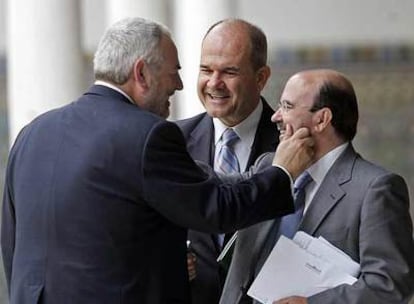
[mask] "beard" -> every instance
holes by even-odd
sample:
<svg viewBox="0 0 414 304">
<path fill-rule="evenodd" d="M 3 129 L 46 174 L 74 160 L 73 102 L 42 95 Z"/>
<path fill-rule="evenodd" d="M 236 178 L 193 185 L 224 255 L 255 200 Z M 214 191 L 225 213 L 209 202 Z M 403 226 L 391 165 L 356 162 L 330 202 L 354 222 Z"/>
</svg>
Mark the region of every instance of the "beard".
<svg viewBox="0 0 414 304">
<path fill-rule="evenodd" d="M 166 118 L 169 116 L 169 105 L 168 94 L 164 94 L 159 88 L 158 83 L 154 83 L 154 84 L 150 90 L 144 100 L 144 108 L 148 111 L 157 115 L 161 117 Z"/>
</svg>

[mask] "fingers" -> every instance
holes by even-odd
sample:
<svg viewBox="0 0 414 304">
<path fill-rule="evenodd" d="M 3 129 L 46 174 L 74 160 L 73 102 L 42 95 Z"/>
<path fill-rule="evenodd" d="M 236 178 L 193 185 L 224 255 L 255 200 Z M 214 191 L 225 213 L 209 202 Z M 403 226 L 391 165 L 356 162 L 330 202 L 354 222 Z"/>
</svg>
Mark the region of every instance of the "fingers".
<svg viewBox="0 0 414 304">
<path fill-rule="evenodd" d="M 290 298 L 284 298 L 277 301 L 275 301 L 271 304 L 285 304 L 289 303 L 288 300 Z"/>
<path fill-rule="evenodd" d="M 308 303 L 306 298 L 304 297 L 296 296 L 292 296 L 294 297 L 289 297 L 281 299 L 277 301 L 275 301 L 271 304 L 306 304 Z"/>
<path fill-rule="evenodd" d="M 300 128 L 292 135 L 293 130 L 292 130 L 291 126 L 287 126 L 286 131 L 286 136 L 283 141 L 281 141 L 276 151 L 273 161 L 273 165 L 278 165 L 284 168 L 291 174 L 292 178 L 295 178 L 301 173 L 312 163 L 315 152 L 313 148 L 314 146 L 314 141 L 310 134 L 309 130 L 306 128 Z"/>
<path fill-rule="evenodd" d="M 286 124 L 286 126 L 285 130 L 281 136 L 280 137 L 281 140 L 285 140 L 290 138 L 292 137 L 296 139 L 299 139 L 304 138 L 310 136 L 310 132 L 308 128 L 304 127 L 300 128 L 295 132 L 294 133 L 293 128 L 290 124 Z"/>
<path fill-rule="evenodd" d="M 290 124 L 286 124 L 286 127 L 285 132 L 283 136 L 284 139 L 290 138 L 293 134 L 293 129 L 291 125 Z"/>
<path fill-rule="evenodd" d="M 293 133 L 292 138 L 296 139 L 300 139 L 309 137 L 310 136 L 310 132 L 308 128 L 305 127 L 299 128 L 294 134 L 292 129 L 290 125 L 291 131 Z"/>
<path fill-rule="evenodd" d="M 191 281 L 197 276 L 196 269 L 196 256 L 192 253 L 188 252 L 190 253 L 187 253 L 187 269 L 190 282 Z"/>
</svg>

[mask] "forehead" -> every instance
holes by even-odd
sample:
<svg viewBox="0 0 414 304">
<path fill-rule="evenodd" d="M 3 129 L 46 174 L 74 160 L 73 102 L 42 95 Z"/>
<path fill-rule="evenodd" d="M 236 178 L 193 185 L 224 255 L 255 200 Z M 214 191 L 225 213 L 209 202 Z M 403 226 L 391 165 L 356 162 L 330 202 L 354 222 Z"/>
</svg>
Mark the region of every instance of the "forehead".
<svg viewBox="0 0 414 304">
<path fill-rule="evenodd" d="M 171 65 L 178 66 L 179 64 L 177 49 L 174 43 L 170 37 L 166 35 L 164 35 L 161 40 L 160 42 L 160 46 L 162 50 L 163 56 L 166 64 Z"/>
<path fill-rule="evenodd" d="M 209 32 L 203 41 L 201 53 L 202 61 L 208 61 L 220 64 L 244 62 L 250 60 L 250 41 L 247 33 L 235 26 L 219 26 L 210 32 Z"/>
<path fill-rule="evenodd" d="M 302 104 L 307 104 L 312 105 L 315 97 L 319 90 L 318 84 L 314 82 L 299 76 L 294 76 L 289 79 L 285 86 L 281 96 L 281 100 L 289 101 L 295 104 L 299 103 Z"/>
</svg>

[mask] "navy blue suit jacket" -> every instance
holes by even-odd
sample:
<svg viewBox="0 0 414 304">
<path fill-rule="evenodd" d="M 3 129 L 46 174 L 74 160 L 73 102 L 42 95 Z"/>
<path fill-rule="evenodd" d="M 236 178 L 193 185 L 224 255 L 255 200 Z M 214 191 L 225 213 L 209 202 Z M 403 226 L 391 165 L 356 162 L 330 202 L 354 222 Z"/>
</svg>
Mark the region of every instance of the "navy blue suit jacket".
<svg viewBox="0 0 414 304">
<path fill-rule="evenodd" d="M 230 187 L 220 182 L 216 177 L 206 174 L 195 164 L 186 150 L 183 136 L 177 126 L 132 104 L 122 94 L 103 86 L 93 86 L 89 91 L 73 103 L 40 116 L 23 129 L 11 150 L 7 169 L 3 205 L 1 240 L 3 258 L 10 296 L 10 304 L 48 303 L 59 304 L 86 303 L 90 304 L 137 303 L 157 304 L 166 303 L 190 303 L 186 262 L 186 227 L 212 232 L 228 231 L 291 211 L 292 201 L 287 175 L 277 168 L 270 168 L 246 182 Z M 280 202 L 275 202 L 276 193 Z"/>
<path fill-rule="evenodd" d="M 191 246 L 197 256 L 197 276 L 191 283 L 191 287 L 193 304 L 213 304 L 219 302 L 220 297 L 225 278 L 216 261 L 219 254 L 220 250 L 216 234 L 211 234 L 193 230 L 189 230 L 188 237 L 191 242 Z M 176 122 L 181 129 L 187 142 L 187 147 L 193 159 L 202 161 L 213 166 L 214 160 L 214 127 L 212 119 L 206 112 L 190 118 Z M 275 150 L 279 141 L 279 134 L 276 124 L 271 122 L 271 117 L 274 112 L 262 97 L 263 111 L 258 126 L 250 155 L 248 159 L 247 168 L 251 166 L 257 158 L 262 153 Z"/>
</svg>

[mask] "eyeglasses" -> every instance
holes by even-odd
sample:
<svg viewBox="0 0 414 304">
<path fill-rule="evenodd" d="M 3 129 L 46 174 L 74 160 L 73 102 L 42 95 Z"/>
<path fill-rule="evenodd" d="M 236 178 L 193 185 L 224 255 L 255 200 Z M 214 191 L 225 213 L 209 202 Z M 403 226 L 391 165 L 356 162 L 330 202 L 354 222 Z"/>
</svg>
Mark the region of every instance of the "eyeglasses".
<svg viewBox="0 0 414 304">
<path fill-rule="evenodd" d="M 295 108 L 295 105 L 286 100 L 281 100 L 283 101 L 279 101 L 276 106 L 276 111 L 280 109 L 283 112 L 287 112 Z"/>
<path fill-rule="evenodd" d="M 298 108 L 306 108 L 306 106 L 302 106 L 294 104 L 286 100 L 281 100 L 283 101 L 279 101 L 276 106 L 276 111 L 280 110 L 285 113 L 288 112 L 293 109 Z M 307 109 L 311 112 L 315 112 L 321 109 L 323 107 L 318 107 L 315 105 L 314 105 L 309 109 Z"/>
</svg>

